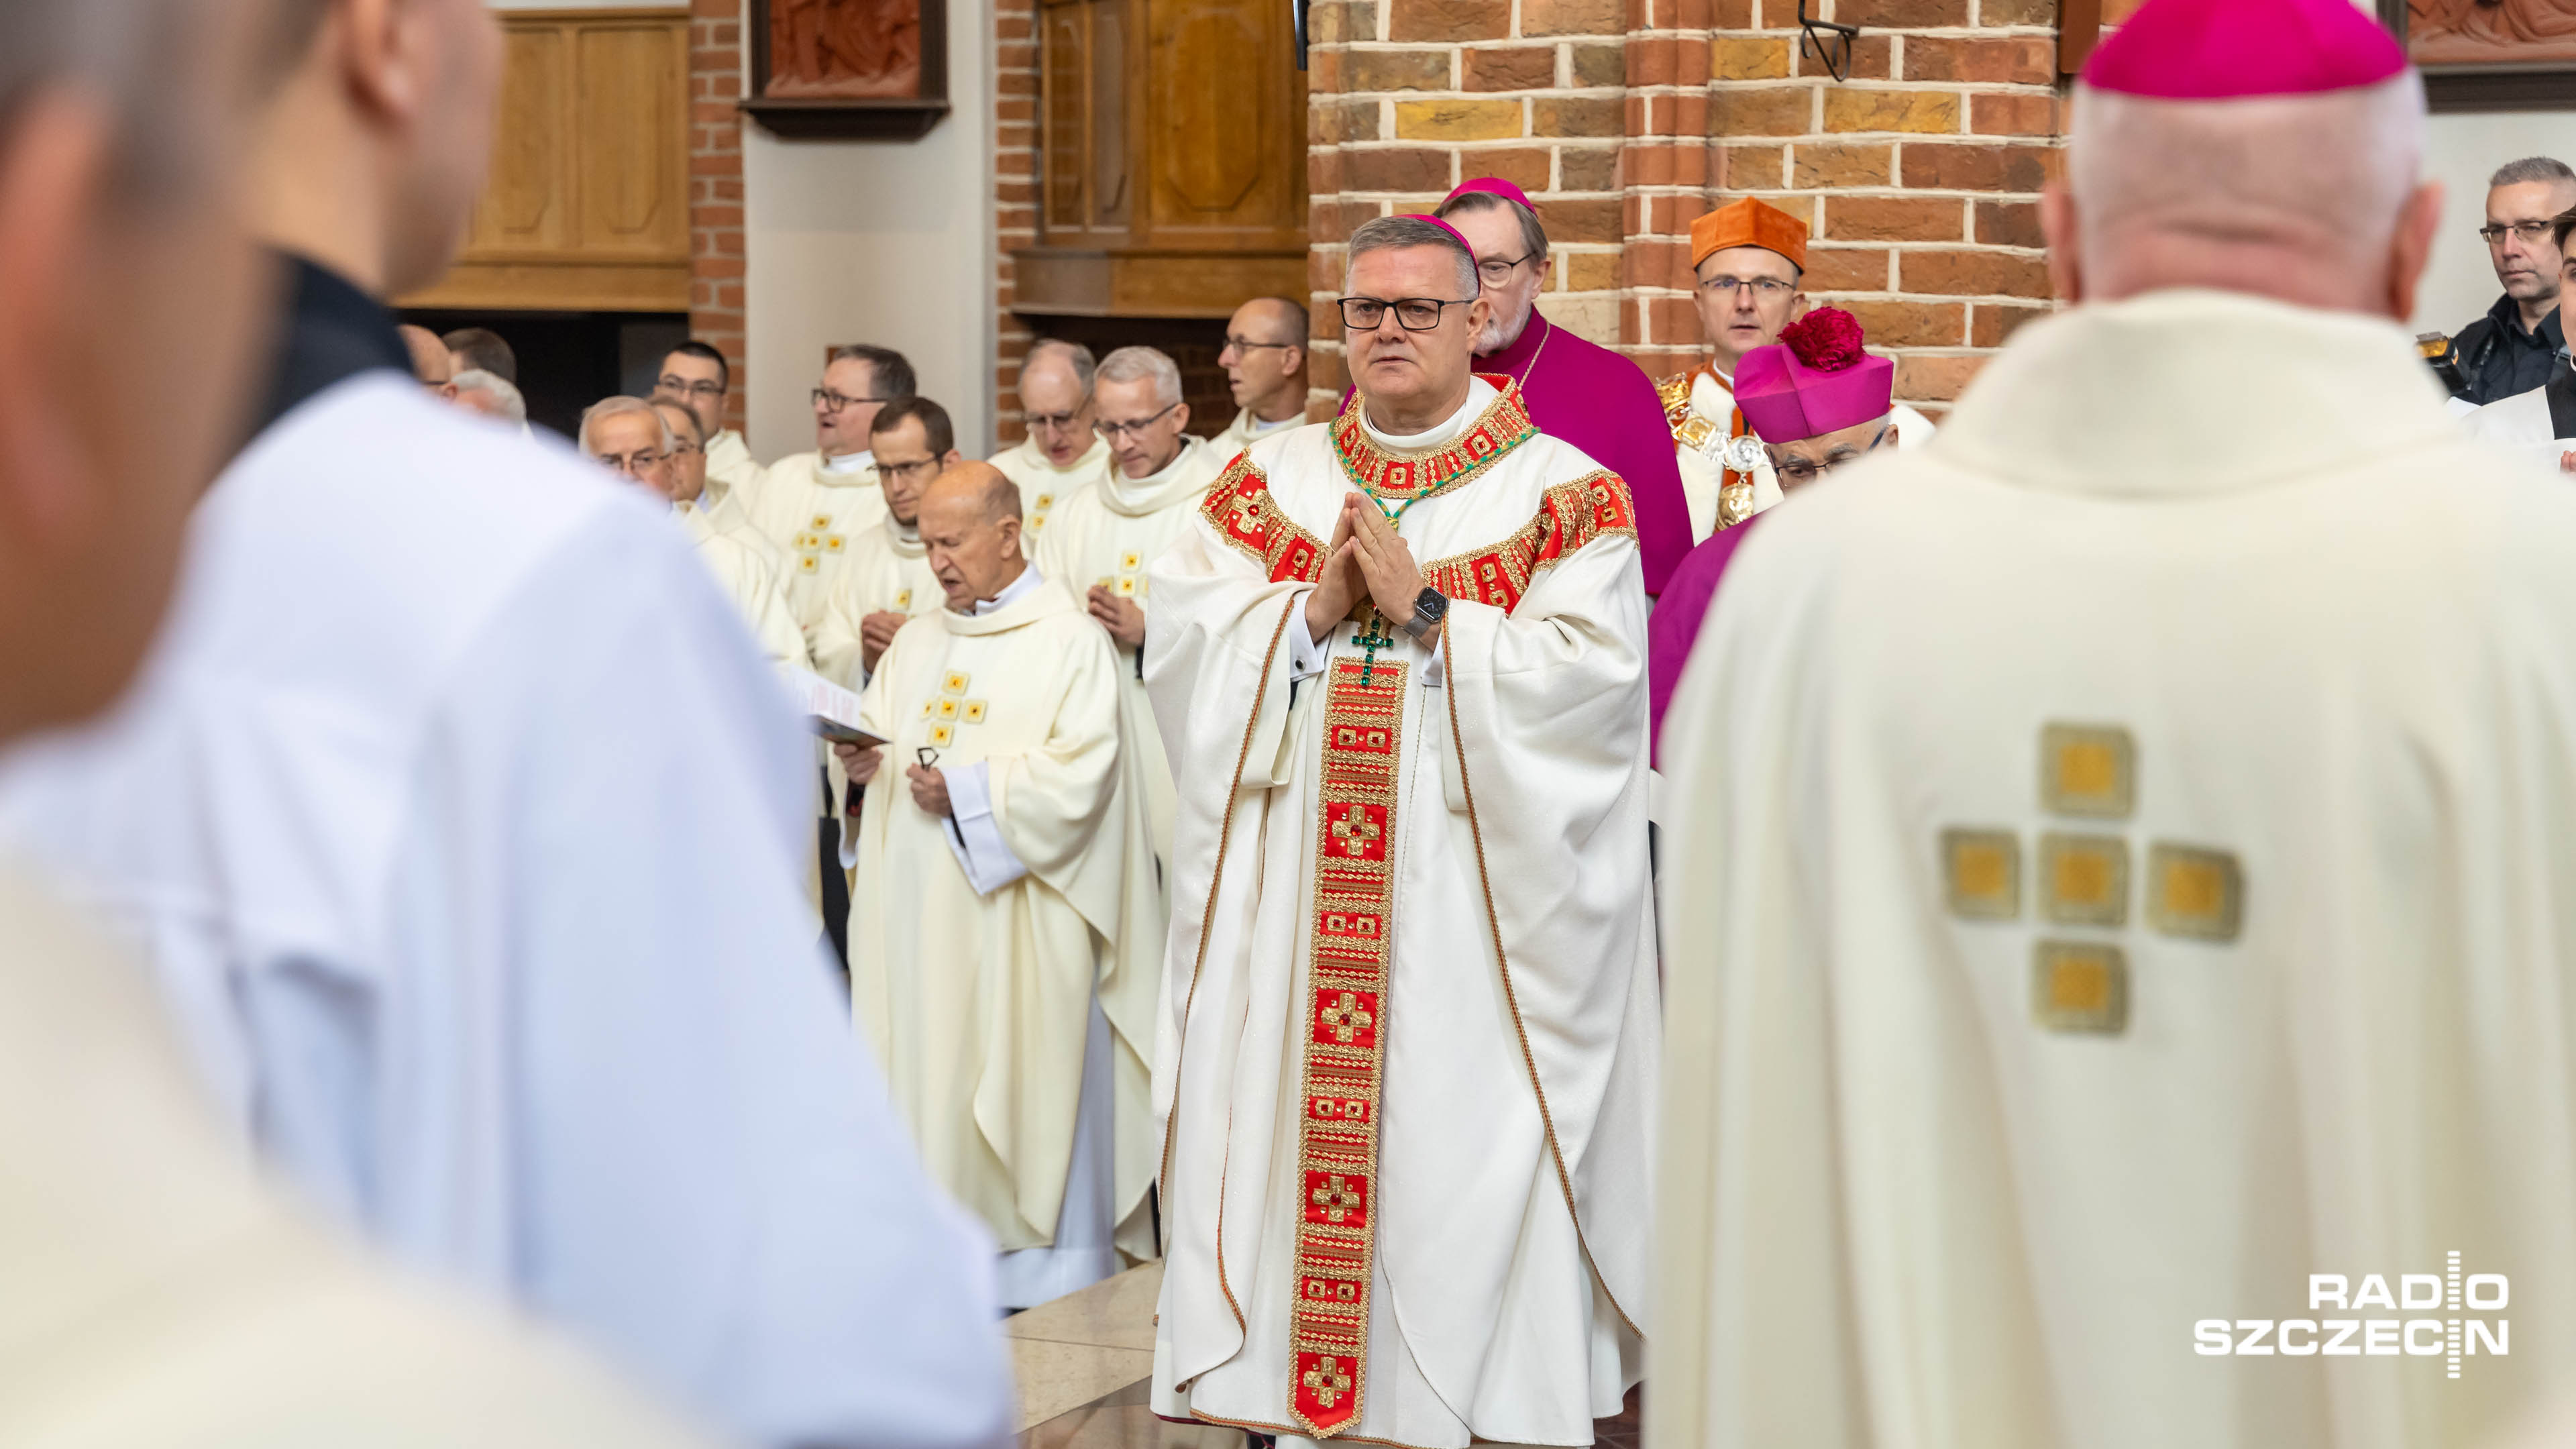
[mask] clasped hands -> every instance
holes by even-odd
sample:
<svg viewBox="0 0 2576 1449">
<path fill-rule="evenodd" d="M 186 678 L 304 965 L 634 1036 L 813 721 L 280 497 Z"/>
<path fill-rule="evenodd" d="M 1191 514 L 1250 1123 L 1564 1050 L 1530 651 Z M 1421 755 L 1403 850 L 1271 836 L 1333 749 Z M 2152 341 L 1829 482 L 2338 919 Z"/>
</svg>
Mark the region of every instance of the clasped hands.
<svg viewBox="0 0 2576 1449">
<path fill-rule="evenodd" d="M 1374 603 L 1378 612 L 1399 628 L 1411 618 L 1425 581 L 1408 545 L 1372 500 L 1357 492 L 1347 492 L 1336 523 L 1321 575 L 1304 608 L 1310 638 L 1321 643 L 1364 597 Z"/>
<path fill-rule="evenodd" d="M 936 768 L 914 765 L 905 768 L 916 807 L 934 817 L 948 817 L 953 810 L 943 773 Z M 873 781 L 883 762 L 883 747 L 863 747 L 848 743 L 834 743 L 833 749 L 851 781 L 862 786 Z"/>
<path fill-rule="evenodd" d="M 1147 620 L 1143 611 L 1130 599 L 1119 595 L 1106 586 L 1092 585 L 1086 596 L 1087 612 L 1124 648 L 1130 651 L 1141 650 Z"/>
</svg>

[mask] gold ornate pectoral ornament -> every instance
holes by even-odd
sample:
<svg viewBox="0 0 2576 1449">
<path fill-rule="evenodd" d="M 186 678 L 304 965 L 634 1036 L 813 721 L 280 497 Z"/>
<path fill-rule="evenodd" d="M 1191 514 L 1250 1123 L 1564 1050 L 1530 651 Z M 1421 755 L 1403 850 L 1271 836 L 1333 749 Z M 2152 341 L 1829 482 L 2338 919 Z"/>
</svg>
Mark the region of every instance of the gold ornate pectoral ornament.
<svg viewBox="0 0 2576 1449">
<path fill-rule="evenodd" d="M 1714 421 L 1693 408 L 1692 395 L 1697 378 L 1704 373 L 1731 392 L 1731 381 L 1705 363 L 1697 369 L 1668 380 L 1659 388 L 1676 444 L 1706 458 L 1722 471 L 1718 493 L 1716 528 L 1722 530 L 1742 522 L 1754 512 L 1754 474 L 1767 459 L 1759 438 L 1753 435 L 1740 408 L 1733 409 L 1726 430 L 1722 435 Z"/>
</svg>

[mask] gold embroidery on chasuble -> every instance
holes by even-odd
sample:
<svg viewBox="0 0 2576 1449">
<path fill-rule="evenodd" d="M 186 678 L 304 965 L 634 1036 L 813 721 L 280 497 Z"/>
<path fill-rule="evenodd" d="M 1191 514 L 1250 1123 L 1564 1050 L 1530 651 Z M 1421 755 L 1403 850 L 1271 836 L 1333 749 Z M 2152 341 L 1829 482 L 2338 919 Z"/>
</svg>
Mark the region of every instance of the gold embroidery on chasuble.
<svg viewBox="0 0 2576 1449">
<path fill-rule="evenodd" d="M 1271 582 L 1295 580 L 1310 583 L 1320 580 L 1325 554 L 1323 541 L 1291 520 L 1271 496 L 1266 475 L 1244 455 L 1238 455 L 1202 498 L 1200 510 L 1207 522 L 1230 544 L 1259 562 Z"/>
<path fill-rule="evenodd" d="M 1522 401 L 1518 385 L 1507 377 L 1487 376 L 1500 395 L 1466 431 L 1445 446 L 1419 453 L 1390 453 L 1369 440 L 1360 418 L 1358 394 L 1354 392 L 1331 429 L 1332 445 L 1345 474 L 1361 490 L 1380 500 L 1415 501 L 1463 487 L 1505 456 L 1539 434 Z"/>
<path fill-rule="evenodd" d="M 1612 535 L 1636 536 L 1634 504 L 1623 481 L 1607 470 L 1598 470 L 1546 490 L 1533 520 L 1493 547 L 1435 559 L 1422 567 L 1426 583 L 1451 599 L 1492 605 L 1508 611 L 1514 609 L 1535 576 L 1599 538 Z"/>
<path fill-rule="evenodd" d="M 1408 669 L 1402 662 L 1339 660 L 1331 666 L 1325 705 L 1302 1089 L 1290 1404 L 1295 1420 L 1319 1438 L 1357 1423 L 1365 1396 L 1368 1318 L 1377 1194 L 1378 1123 L 1386 1032 L 1400 732 Z"/>
</svg>

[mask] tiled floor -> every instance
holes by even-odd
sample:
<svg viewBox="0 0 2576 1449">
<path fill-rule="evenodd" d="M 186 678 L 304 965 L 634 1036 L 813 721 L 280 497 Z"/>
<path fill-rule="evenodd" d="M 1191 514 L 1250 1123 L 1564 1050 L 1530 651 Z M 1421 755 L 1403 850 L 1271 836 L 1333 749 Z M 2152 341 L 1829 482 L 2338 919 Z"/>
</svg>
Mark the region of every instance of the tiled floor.
<svg viewBox="0 0 2576 1449">
<path fill-rule="evenodd" d="M 1159 1262 L 1135 1269 L 1080 1292 L 1013 1316 L 1003 1326 L 1011 1340 L 1021 1396 L 1021 1449 L 1244 1449 L 1247 1435 L 1231 1429 L 1170 1423 L 1153 1416 L 1149 1404 L 1154 1312 L 1162 1275 Z M 1622 1415 L 1595 1423 L 1598 1449 L 1640 1449 L 1639 1393 L 1632 1389 Z"/>
</svg>

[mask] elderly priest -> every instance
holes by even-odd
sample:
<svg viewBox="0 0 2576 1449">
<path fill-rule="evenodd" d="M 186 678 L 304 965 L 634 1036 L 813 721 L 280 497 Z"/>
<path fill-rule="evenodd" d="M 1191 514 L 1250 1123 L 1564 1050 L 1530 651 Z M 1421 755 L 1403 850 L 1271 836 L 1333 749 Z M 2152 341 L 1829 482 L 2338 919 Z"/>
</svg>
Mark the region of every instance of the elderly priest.
<svg viewBox="0 0 2576 1449">
<path fill-rule="evenodd" d="M 1665 732 L 1670 1027 L 1652 1446 L 2413 1449 L 2486 1444 L 2576 1378 L 2576 1135 L 2568 1129 L 2576 1014 L 2576 491 L 2547 467 L 2461 437 L 2403 328 L 2441 215 L 2440 187 L 2420 183 L 2425 96 L 2398 43 L 2350 0 L 2150 0 L 2093 53 L 2075 101 L 2064 189 L 2042 203 L 2063 313 L 2016 331 L 1925 450 L 1878 458 L 1799 495 L 1764 522 L 1729 574 Z M 2445 1276 L 2466 1272 L 2469 1296 L 2444 1314 Z"/>
<path fill-rule="evenodd" d="M 1490 315 L 1466 241 L 1433 219 L 1388 216 L 1352 233 L 1340 313 L 1358 392 L 1337 420 L 1266 437 L 1231 464 L 1150 578 L 1147 673 L 1180 799 L 1156 1102 L 1169 1118 L 1162 1207 L 1168 1238 L 1152 1397 L 1158 1413 L 1279 1433 L 1459 1449 L 1476 1439 L 1583 1446 L 1640 1372 L 1657 997 L 1647 895 L 1644 616 L 1634 518 L 1621 480 L 1534 425 L 1512 380 L 1470 375 L 1472 346 Z"/>
<path fill-rule="evenodd" d="M 1147 1091 L 1158 932 L 1134 932 L 1152 913 L 1154 880 L 1140 805 L 1122 785 L 1118 657 L 1069 588 L 1023 561 L 1018 490 L 990 464 L 966 463 L 945 472 L 921 501 L 921 531 L 947 607 L 898 630 L 865 691 L 861 727 L 887 742 L 901 771 L 885 769 L 886 748 L 839 747 L 850 777 L 868 787 L 857 821 L 849 938 L 852 1002 L 934 1176 L 984 1220 L 1000 1241 L 1002 1302 L 1018 1309 L 1071 1292 L 1118 1271 L 1120 1245 L 1139 1258 L 1152 1255 L 1148 1189 L 1155 1150 Z"/>
<path fill-rule="evenodd" d="M 1141 674 L 1148 569 L 1186 526 L 1203 494 L 1232 455 L 1184 432 L 1189 417 L 1178 367 L 1166 354 L 1143 346 L 1114 351 L 1100 366 L 1095 385 L 1100 431 L 1112 448 L 1114 465 L 1102 479 L 1064 502 L 1036 551 L 1041 570 L 1082 593 L 1088 611 L 1116 644 L 1121 660 L 1120 706 L 1132 747 L 1127 758 L 1130 780 L 1146 805 L 1158 859 L 1168 860 L 1173 804 L 1169 768 Z"/>
<path fill-rule="evenodd" d="M 1017 391 L 1027 435 L 1023 441 L 995 455 L 990 461 L 1011 479 L 1021 492 L 1026 537 L 1032 545 L 1043 536 L 1054 508 L 1107 473 L 1111 466 L 1111 449 L 1095 432 L 1095 356 L 1086 346 L 1059 339 L 1044 339 L 1032 344 L 1021 366 Z"/>
</svg>

